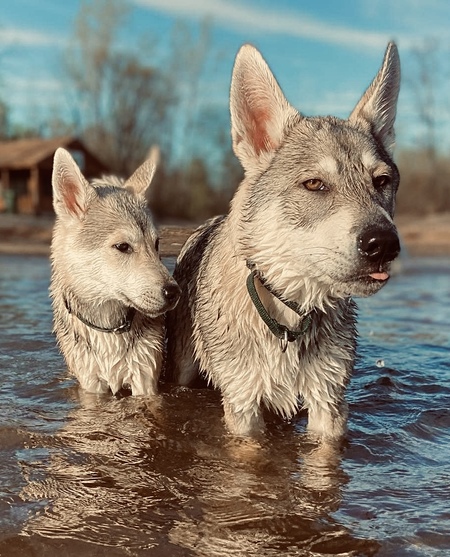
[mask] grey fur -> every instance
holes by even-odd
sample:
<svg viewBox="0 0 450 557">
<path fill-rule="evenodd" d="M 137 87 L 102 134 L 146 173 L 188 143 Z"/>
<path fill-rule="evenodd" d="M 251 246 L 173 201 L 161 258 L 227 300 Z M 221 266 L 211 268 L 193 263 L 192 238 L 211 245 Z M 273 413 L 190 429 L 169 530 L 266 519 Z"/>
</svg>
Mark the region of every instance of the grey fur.
<svg viewBox="0 0 450 557">
<path fill-rule="evenodd" d="M 174 276 L 182 288 L 182 296 L 176 310 L 168 316 L 168 367 L 179 384 L 191 384 L 199 370 L 222 392 L 226 425 L 233 434 L 255 435 L 263 429 L 261 407 L 265 406 L 287 417 L 297 413 L 302 400 L 309 413 L 308 430 L 321 438 L 339 440 L 346 431 L 347 409 L 344 392 L 354 365 L 356 338 L 356 306 L 352 296 L 370 296 L 387 282 L 390 261 L 399 253 L 398 237 L 392 220 L 399 175 L 392 158 L 394 135 L 393 126 L 399 89 L 400 69 L 396 46 L 390 42 L 380 70 L 347 121 L 332 117 L 305 117 L 289 105 L 261 55 L 250 45 L 243 46 L 236 59 L 231 88 L 231 111 L 233 147 L 245 170 L 245 177 L 234 196 L 228 215 L 205 223 L 188 241 L 178 259 Z M 246 290 L 247 266 L 249 259 L 269 284 L 287 300 L 294 301 L 313 316 L 311 327 L 301 339 L 291 343 L 283 354 L 279 342 L 262 321 Z M 300 318 L 257 282 L 259 296 L 272 317 L 295 330 Z"/>
<path fill-rule="evenodd" d="M 85 390 L 100 393 L 110 390 L 115 393 L 127 385 L 135 395 L 155 395 L 161 369 L 164 333 L 164 313 L 173 308 L 180 294 L 177 285 L 161 262 L 156 247 L 157 235 L 145 198 L 145 193 L 153 177 L 156 163 L 149 159 L 125 182 L 115 177 L 107 177 L 88 183 L 67 150 L 58 149 L 55 155 L 53 175 L 54 206 L 57 217 L 54 229 L 51 252 L 52 272 L 50 292 L 53 301 L 54 331 L 70 372 L 75 375 Z M 98 330 L 115 328 L 123 322 L 129 311 L 134 312 L 130 330 L 120 334 Z"/>
</svg>

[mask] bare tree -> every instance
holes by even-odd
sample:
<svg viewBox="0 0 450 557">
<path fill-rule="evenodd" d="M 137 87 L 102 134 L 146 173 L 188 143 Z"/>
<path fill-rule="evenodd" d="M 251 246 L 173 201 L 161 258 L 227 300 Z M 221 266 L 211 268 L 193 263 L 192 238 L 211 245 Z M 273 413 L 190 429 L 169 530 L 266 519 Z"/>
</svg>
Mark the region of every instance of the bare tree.
<svg viewBox="0 0 450 557">
<path fill-rule="evenodd" d="M 125 29 L 130 7 L 125 0 L 84 0 L 74 27 L 72 40 L 63 60 L 70 85 L 68 89 L 72 97 L 73 117 L 78 133 L 86 143 L 113 171 L 123 174 L 131 173 L 145 156 L 152 144 L 157 143 L 161 148 L 162 162 L 154 184 L 152 201 L 161 216 L 170 215 L 174 217 L 199 219 L 214 213 L 214 205 L 225 205 L 229 192 L 220 196 L 212 184 L 207 149 L 212 149 L 213 143 L 220 151 L 221 145 L 217 143 L 217 128 L 206 130 L 203 121 L 205 95 L 201 95 L 206 65 L 215 56 L 211 54 L 208 22 L 203 22 L 197 33 L 178 21 L 165 51 L 165 58 L 157 60 L 155 44 L 133 51 L 120 40 Z M 216 166 L 215 173 L 224 163 Z"/>
<path fill-rule="evenodd" d="M 400 211 L 415 213 L 430 213 L 449 210 L 449 187 L 450 179 L 448 157 L 443 148 L 442 122 L 448 121 L 450 114 L 450 106 L 447 101 L 444 93 L 448 88 L 449 75 L 443 62 L 443 55 L 439 44 L 436 40 L 428 39 L 413 51 L 412 65 L 409 77 L 406 81 L 414 103 L 417 120 L 420 126 L 420 135 L 413 150 L 408 152 L 403 152 L 399 158 L 399 165 L 404 186 L 400 188 L 398 199 L 398 206 Z"/>
<path fill-rule="evenodd" d="M 427 151 L 429 156 L 434 160 L 437 154 L 438 140 L 438 93 L 442 76 L 439 66 L 439 49 L 436 41 L 429 39 L 413 51 L 414 74 L 414 79 L 409 80 L 410 87 L 415 105 L 418 120 L 421 125 L 423 131 L 421 138 L 422 147 Z"/>
<path fill-rule="evenodd" d="M 9 120 L 10 111 L 9 107 L 7 103 L 4 99 L 3 88 L 3 80 L 4 79 L 0 78 L 0 140 L 6 139 L 9 135 L 10 131 Z M 3 52 L 0 53 L 3 54 Z"/>
<path fill-rule="evenodd" d="M 4 101 L 0 99 L 0 139 L 4 139 L 8 137 L 10 131 L 9 128 L 9 109 L 7 105 Z"/>
<path fill-rule="evenodd" d="M 161 135 L 170 105 L 176 101 L 175 91 L 166 85 L 165 73 L 143 62 L 137 54 L 120 47 L 120 32 L 126 20 L 129 8 L 124 0 L 97 0 L 83 3 L 76 21 L 72 40 L 64 59 L 66 71 L 70 81 L 74 110 L 74 117 L 79 132 L 87 144 L 116 172 L 126 174 L 133 170 L 142 159 L 153 142 L 161 143 Z M 151 59 L 150 53 L 146 51 L 146 58 Z"/>
</svg>

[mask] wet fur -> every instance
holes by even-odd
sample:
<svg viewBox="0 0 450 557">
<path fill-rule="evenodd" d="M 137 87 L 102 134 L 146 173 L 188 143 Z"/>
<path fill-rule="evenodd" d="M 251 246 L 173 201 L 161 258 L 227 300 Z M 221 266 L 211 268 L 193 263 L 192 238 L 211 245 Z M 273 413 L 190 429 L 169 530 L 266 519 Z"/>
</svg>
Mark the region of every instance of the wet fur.
<svg viewBox="0 0 450 557">
<path fill-rule="evenodd" d="M 344 393 L 354 365 L 356 342 L 356 306 L 352 296 L 369 296 L 385 285 L 390 260 L 397 254 L 398 237 L 392 220 L 399 175 L 392 158 L 394 142 L 394 123 L 400 76 L 398 53 L 392 42 L 388 47 L 381 69 L 347 120 L 330 117 L 305 118 L 288 103 L 264 60 L 256 49 L 246 44 L 239 52 L 234 68 L 230 99 L 233 147 L 245 170 L 245 177 L 232 200 L 229 213 L 205 224 L 190 237 L 178 259 L 174 276 L 182 288 L 182 296 L 176 310 L 168 315 L 168 367 L 178 384 L 189 385 L 200 372 L 221 391 L 227 428 L 236 435 L 255 435 L 263 429 L 262 407 L 267 407 L 286 417 L 293 416 L 302 404 L 308 411 L 308 431 L 319 437 L 336 441 L 345 434 L 348 412 Z M 251 261 L 272 287 L 286 299 L 297 302 L 305 312 L 312 312 L 312 325 L 303 337 L 289 344 L 285 353 L 280 350 L 280 342 L 269 330 L 258 314 L 246 290 L 247 261 Z M 272 317 L 293 329 L 299 327 L 299 317 L 271 294 L 257 281 L 256 285 L 262 302 Z M 388 237 L 382 248 L 387 253 L 376 258 L 360 247 L 373 230 L 376 237 Z M 319 178 L 328 188 L 324 191 L 309 191 L 304 184 Z M 378 185 L 383 175 L 388 178 L 382 189 Z"/>
<path fill-rule="evenodd" d="M 124 387 L 130 388 L 134 395 L 155 395 L 161 368 L 164 337 L 164 312 L 174 307 L 164 296 L 165 288 L 176 288 L 175 283 L 161 262 L 156 248 L 157 234 L 148 209 L 145 194 L 154 174 L 155 162 L 147 160 L 126 183 L 116 177 L 107 177 L 88 183 L 67 150 L 59 149 L 55 155 L 53 175 L 54 207 L 57 216 L 53 234 L 51 253 L 52 272 L 50 289 L 54 314 L 54 331 L 70 372 L 76 376 L 82 388 L 93 393 L 117 392 Z M 131 329 L 121 334 L 99 331 L 83 323 L 78 316 L 97 326 L 108 328 L 119 325 L 124 319 L 130 306 L 136 310 Z M 122 253 L 116 246 L 125 243 L 131 247 L 130 253 Z"/>
</svg>

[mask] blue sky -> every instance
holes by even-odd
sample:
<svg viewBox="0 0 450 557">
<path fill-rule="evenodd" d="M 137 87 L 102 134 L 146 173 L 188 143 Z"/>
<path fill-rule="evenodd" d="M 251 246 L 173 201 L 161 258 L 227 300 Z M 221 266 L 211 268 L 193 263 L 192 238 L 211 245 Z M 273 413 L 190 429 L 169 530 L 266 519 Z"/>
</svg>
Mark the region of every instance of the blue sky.
<svg viewBox="0 0 450 557">
<path fill-rule="evenodd" d="M 416 122 L 414 104 L 407 84 L 414 79 L 412 51 L 426 40 L 434 39 L 438 45 L 443 65 L 450 60 L 450 3 L 446 0 L 173 0 L 131 0 L 132 11 L 122 37 L 127 48 L 137 48 L 137 38 L 146 36 L 158 46 L 148 54 L 156 59 L 163 50 L 175 22 L 180 19 L 195 27 L 207 18 L 211 29 L 211 46 L 216 54 L 209 62 L 202 80 L 198 101 L 200 105 L 227 105 L 230 79 L 235 53 L 244 42 L 251 42 L 260 50 L 275 74 L 289 101 L 304 114 L 333 114 L 343 117 L 347 116 L 380 66 L 387 42 L 393 38 L 399 46 L 404 78 L 398 114 L 397 136 L 399 145 L 414 145 L 419 141 L 421 131 Z M 60 67 L 60 56 L 66 45 L 80 4 L 80 0 L 15 0 L 2 3 L 0 10 L 0 94 L 9 106 L 14 120 L 44 119 L 67 102 L 67 93 Z M 443 129 L 450 128 L 448 105 L 442 111 Z"/>
</svg>

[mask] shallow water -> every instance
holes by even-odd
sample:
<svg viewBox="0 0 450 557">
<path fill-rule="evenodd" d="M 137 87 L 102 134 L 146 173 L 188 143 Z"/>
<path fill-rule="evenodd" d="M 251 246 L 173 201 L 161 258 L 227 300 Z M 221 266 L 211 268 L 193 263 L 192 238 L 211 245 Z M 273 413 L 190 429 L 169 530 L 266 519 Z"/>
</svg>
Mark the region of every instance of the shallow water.
<svg viewBox="0 0 450 557">
<path fill-rule="evenodd" d="M 350 412 L 348 443 L 340 454 L 321 449 L 304 434 L 305 417 L 301 415 L 287 424 L 272 417 L 262 445 L 235 441 L 224 433 L 219 395 L 212 391 L 163 387 L 160 403 L 130 398 L 98 397 L 81 392 L 67 373 L 51 332 L 51 309 L 48 297 L 49 265 L 46 258 L 0 256 L 0 556 L 19 556 L 240 556 L 450 556 L 450 259 L 404 259 L 402 271 L 375 297 L 360 301 L 360 357 L 348 393 Z"/>
</svg>

